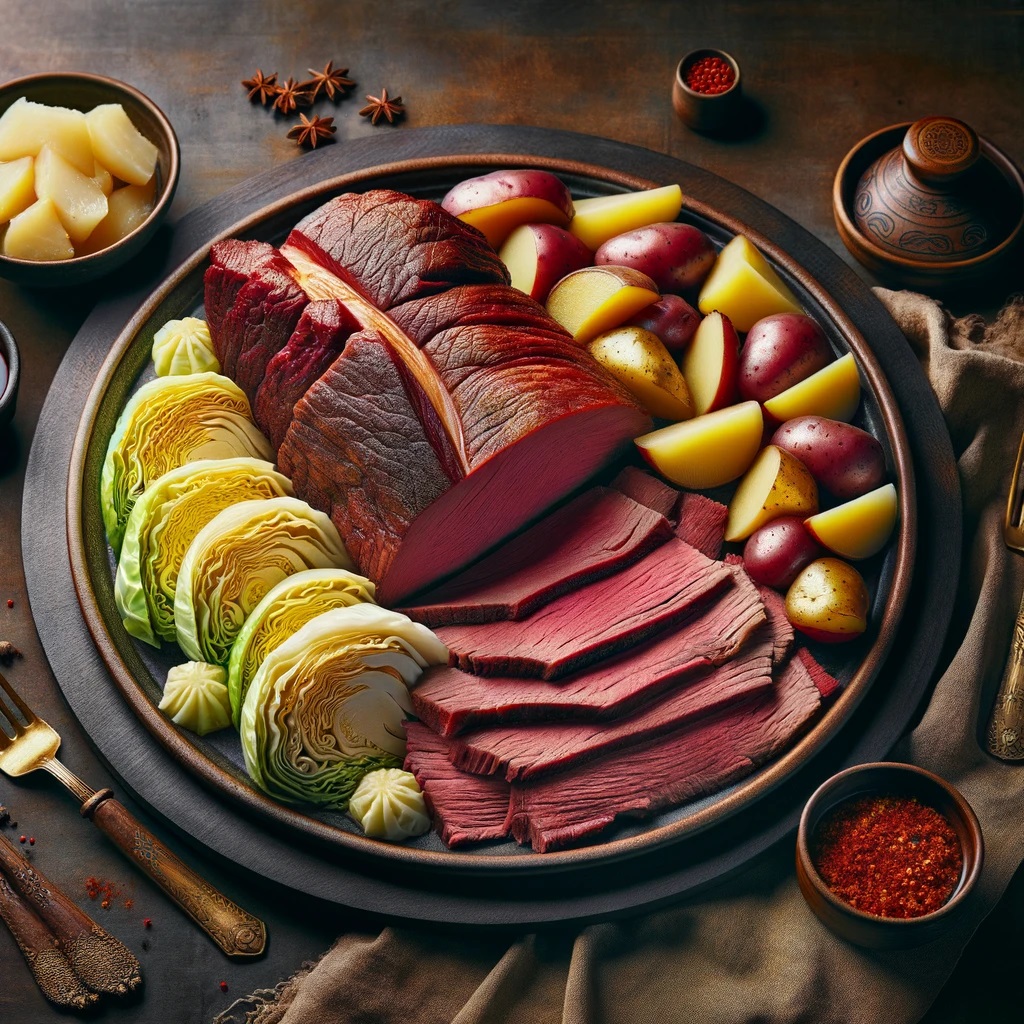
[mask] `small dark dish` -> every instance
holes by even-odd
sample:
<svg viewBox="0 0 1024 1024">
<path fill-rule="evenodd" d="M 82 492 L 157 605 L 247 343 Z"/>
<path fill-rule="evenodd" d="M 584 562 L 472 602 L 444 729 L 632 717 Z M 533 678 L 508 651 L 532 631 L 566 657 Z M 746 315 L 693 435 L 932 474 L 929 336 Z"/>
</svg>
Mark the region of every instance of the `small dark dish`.
<svg viewBox="0 0 1024 1024">
<path fill-rule="evenodd" d="M 0 379 L 6 378 L 3 384 L 0 384 L 0 429 L 5 428 L 14 416 L 20 377 L 20 362 L 18 349 L 13 335 L 4 323 L 0 322 L 0 355 L 7 368 L 0 368 Z"/>
<path fill-rule="evenodd" d="M 150 99 L 129 85 L 106 77 L 84 73 L 46 73 L 15 79 L 0 86 L 0 116 L 21 96 L 35 102 L 87 111 L 100 104 L 120 103 L 133 123 L 157 148 L 157 186 L 154 206 L 148 217 L 133 231 L 117 242 L 97 252 L 66 260 L 36 261 L 11 258 L 0 254 L 0 275 L 19 284 L 35 287 L 61 287 L 77 285 L 104 276 L 135 257 L 152 237 L 168 212 L 179 178 L 180 150 L 174 129 L 165 115 Z"/>
<path fill-rule="evenodd" d="M 738 62 L 725 51 L 711 48 L 693 50 L 684 56 L 677 66 L 674 78 L 672 94 L 673 106 L 677 115 L 687 126 L 696 131 L 711 134 L 727 131 L 732 129 L 741 112 L 742 96 L 741 74 Z M 715 93 L 698 92 L 686 84 L 687 73 L 697 62 L 709 57 L 722 59 L 732 70 L 734 79 L 730 87 L 724 91 Z"/>
<path fill-rule="evenodd" d="M 981 871 L 984 853 L 982 831 L 973 810 L 957 790 L 940 777 L 913 765 L 881 762 L 856 766 L 835 775 L 822 784 L 806 803 L 799 825 L 796 852 L 796 870 L 798 883 L 809 906 L 824 924 L 841 937 L 860 946 L 879 949 L 909 948 L 936 939 L 956 916 L 967 901 Z M 945 817 L 957 835 L 963 859 L 959 879 L 949 899 L 937 910 L 917 917 L 902 918 L 878 916 L 857 910 L 831 892 L 815 867 L 812 851 L 816 832 L 830 811 L 855 798 L 885 796 L 915 798 Z"/>
<path fill-rule="evenodd" d="M 893 285 L 928 291 L 945 291 L 987 282 L 1019 260 L 1024 232 L 1024 179 L 1015 163 L 999 149 L 954 118 L 932 117 L 886 127 L 860 140 L 841 162 L 833 184 L 833 212 L 838 231 L 849 251 L 871 272 Z"/>
</svg>

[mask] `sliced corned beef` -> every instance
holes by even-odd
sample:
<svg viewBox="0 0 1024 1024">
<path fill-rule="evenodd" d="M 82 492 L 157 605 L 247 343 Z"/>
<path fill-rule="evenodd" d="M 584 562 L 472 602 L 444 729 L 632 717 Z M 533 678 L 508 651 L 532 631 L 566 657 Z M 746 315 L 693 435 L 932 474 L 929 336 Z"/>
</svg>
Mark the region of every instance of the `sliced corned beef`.
<svg viewBox="0 0 1024 1024">
<path fill-rule="evenodd" d="M 216 243 L 211 250 L 211 262 L 204 279 L 208 322 L 215 351 L 221 364 L 222 373 L 232 378 L 253 402 L 269 361 L 288 341 L 310 299 L 294 280 L 290 263 L 274 248 L 264 243 L 228 240 Z"/>
<path fill-rule="evenodd" d="M 522 675 L 553 680 L 610 655 L 628 648 L 695 612 L 702 602 L 731 579 L 731 568 L 713 561 L 680 540 L 672 538 L 620 572 L 559 597 L 520 622 L 503 622 L 439 627 L 436 634 L 449 648 L 452 664 L 485 675 Z"/>
<path fill-rule="evenodd" d="M 360 429 L 358 439 L 341 447 L 321 432 L 318 415 L 359 423 L 363 413 L 344 410 L 353 392 L 343 354 L 295 406 L 292 423 L 279 450 L 280 465 L 303 465 L 317 502 L 295 481 L 296 494 L 331 510 L 332 518 L 362 571 L 374 579 L 379 599 L 391 605 L 465 565 L 551 507 L 617 457 L 651 422 L 634 398 L 529 297 L 504 283 L 507 271 L 479 235 L 435 204 L 384 191 L 338 197 L 297 226 L 280 251 L 309 298 L 338 298 L 363 327 L 392 351 L 394 370 L 364 381 L 387 407 L 408 407 L 419 422 L 393 436 Z M 426 437 L 448 482 L 423 506 L 422 468 L 405 441 L 410 434 Z M 391 480 L 383 486 L 362 479 L 370 466 L 390 465 Z M 387 509 L 365 507 L 375 489 L 386 492 Z M 383 517 L 389 528 L 376 530 L 372 524 Z"/>
<path fill-rule="evenodd" d="M 420 722 L 406 722 L 407 746 L 405 768 L 415 776 L 434 817 L 434 821 L 443 841 L 452 847 L 472 842 L 504 838 L 508 833 L 506 822 L 508 817 L 510 785 L 500 778 L 473 776 L 454 767 L 447 755 L 447 743 Z"/>
<path fill-rule="evenodd" d="M 715 792 L 746 775 L 788 746 L 808 725 L 820 707 L 820 694 L 802 659 L 793 656 L 778 674 L 775 686 L 661 736 L 607 754 L 598 759 L 528 783 L 513 784 L 509 815 L 509 829 L 520 842 L 529 842 L 538 853 L 587 841 L 621 817 L 646 817 L 658 811 Z"/>
<path fill-rule="evenodd" d="M 498 774 L 510 781 L 526 780 L 583 763 L 608 752 L 672 730 L 685 722 L 727 706 L 743 696 L 772 687 L 771 630 L 764 622 L 748 645 L 729 661 L 676 682 L 656 699 L 632 714 L 605 723 L 555 722 L 496 726 L 467 733 L 450 741 L 449 756 L 457 767 L 480 775 Z"/>
<path fill-rule="evenodd" d="M 800 658 L 823 699 L 830 699 L 840 688 L 840 682 L 826 670 L 815 658 L 808 649 L 802 646 L 798 646 L 795 652 L 795 656 Z"/>
<path fill-rule="evenodd" d="M 704 495 L 692 492 L 682 492 L 679 497 L 677 516 L 676 536 L 688 543 L 711 558 L 719 558 L 724 542 L 728 510 L 727 506 Z"/>
<path fill-rule="evenodd" d="M 673 523 L 677 522 L 680 492 L 650 473 L 629 464 L 621 470 L 611 482 L 610 486 L 618 490 L 637 501 L 660 513 Z"/>
<path fill-rule="evenodd" d="M 774 653 L 773 660 L 775 665 L 781 665 L 788 657 L 793 647 L 795 634 L 786 612 L 784 597 L 778 591 L 758 583 L 757 590 L 763 602 L 774 631 Z M 742 556 L 731 553 L 725 556 L 724 561 L 730 565 L 745 573 Z"/>
<path fill-rule="evenodd" d="M 400 609 L 411 617 L 431 627 L 459 623 L 474 623 L 523 618 L 558 596 L 589 581 L 606 577 L 672 536 L 671 526 L 662 515 L 614 490 L 593 487 L 534 524 L 461 573 L 421 597 L 414 605 Z"/>
<path fill-rule="evenodd" d="M 625 714 L 690 673 L 731 658 L 760 624 L 765 622 L 765 613 L 757 590 L 745 573 L 737 572 L 732 583 L 690 619 L 630 650 L 555 682 L 507 676 L 483 677 L 449 666 L 430 667 L 419 679 L 412 693 L 414 713 L 439 733 L 448 737 L 467 729 L 498 724 L 552 720 L 594 721 Z"/>
<path fill-rule="evenodd" d="M 330 366 L 343 349 L 348 337 L 359 329 L 359 324 L 338 300 L 316 300 L 308 304 L 288 342 L 268 362 L 264 376 L 257 390 L 253 407 L 254 420 L 277 451 L 280 446 L 291 422 L 295 404 Z"/>
</svg>

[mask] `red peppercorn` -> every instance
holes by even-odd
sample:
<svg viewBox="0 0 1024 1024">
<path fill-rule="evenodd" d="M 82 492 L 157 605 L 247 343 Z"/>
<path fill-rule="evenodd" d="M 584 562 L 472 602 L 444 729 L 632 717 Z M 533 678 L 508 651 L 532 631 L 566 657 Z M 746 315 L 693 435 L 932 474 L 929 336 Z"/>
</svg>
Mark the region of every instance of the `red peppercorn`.
<svg viewBox="0 0 1024 1024">
<path fill-rule="evenodd" d="M 229 987 L 227 982 L 224 980 L 219 981 L 219 986 L 222 992 L 227 992 Z"/>
<path fill-rule="evenodd" d="M 30 836 L 28 840 L 30 846 L 31 845 L 35 845 L 36 839 L 35 841 L 35 837 Z"/>
<path fill-rule="evenodd" d="M 732 66 L 722 58 L 711 54 L 698 59 L 687 68 L 685 75 L 685 83 L 693 91 L 707 95 L 714 95 L 728 91 L 735 83 L 736 75 Z"/>
<path fill-rule="evenodd" d="M 20 835 L 19 840 L 20 844 L 25 844 L 28 838 L 24 835 Z"/>
<path fill-rule="evenodd" d="M 15 603 L 13 599 L 8 599 L 7 602 L 7 607 L 9 608 L 13 608 Z"/>
<path fill-rule="evenodd" d="M 152 927 L 152 919 L 148 917 L 144 918 L 142 923 L 144 928 L 148 929 Z"/>
</svg>

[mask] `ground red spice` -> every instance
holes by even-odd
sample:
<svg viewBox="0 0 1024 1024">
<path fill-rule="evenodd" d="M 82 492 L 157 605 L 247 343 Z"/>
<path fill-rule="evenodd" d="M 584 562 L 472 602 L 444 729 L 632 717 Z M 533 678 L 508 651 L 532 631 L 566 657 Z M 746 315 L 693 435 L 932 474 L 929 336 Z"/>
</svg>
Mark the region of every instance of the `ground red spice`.
<svg viewBox="0 0 1024 1024">
<path fill-rule="evenodd" d="M 109 909 L 113 900 L 120 896 L 122 889 L 114 882 L 90 876 L 86 879 L 85 886 L 88 897 L 93 900 L 99 899 L 102 908 Z"/>
<path fill-rule="evenodd" d="M 704 94 L 713 95 L 727 91 L 734 84 L 736 76 L 733 68 L 727 61 L 720 57 L 709 55 L 700 58 L 688 67 L 685 74 L 685 83 L 693 91 Z"/>
<path fill-rule="evenodd" d="M 963 861 L 958 836 L 946 818 L 937 811 L 913 798 L 885 796 L 860 798 L 838 806 L 819 826 L 812 844 L 812 861 L 831 893 L 860 911 L 878 916 L 896 918 L 918 917 L 937 910 L 947 902 L 959 881 Z"/>
</svg>

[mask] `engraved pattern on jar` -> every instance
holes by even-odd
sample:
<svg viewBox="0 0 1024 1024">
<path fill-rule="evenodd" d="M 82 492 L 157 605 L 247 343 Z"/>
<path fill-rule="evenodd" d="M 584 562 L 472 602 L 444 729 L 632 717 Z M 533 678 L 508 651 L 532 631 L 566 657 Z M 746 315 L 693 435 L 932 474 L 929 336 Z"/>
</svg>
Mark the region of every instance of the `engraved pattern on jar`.
<svg viewBox="0 0 1024 1024">
<path fill-rule="evenodd" d="M 954 162 L 966 156 L 970 150 L 970 141 L 963 131 L 947 122 L 936 122 L 927 125 L 919 132 L 918 145 L 930 158 L 944 162 Z"/>
</svg>

